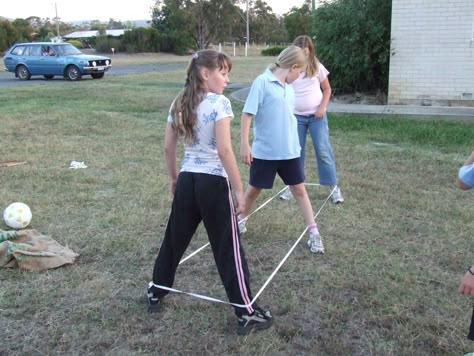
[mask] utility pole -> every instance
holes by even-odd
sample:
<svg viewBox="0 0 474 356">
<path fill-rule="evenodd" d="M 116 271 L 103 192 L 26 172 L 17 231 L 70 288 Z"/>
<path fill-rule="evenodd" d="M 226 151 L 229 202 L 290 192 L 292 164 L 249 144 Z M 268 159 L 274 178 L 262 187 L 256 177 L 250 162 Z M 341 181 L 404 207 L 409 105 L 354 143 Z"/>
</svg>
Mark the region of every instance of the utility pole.
<svg viewBox="0 0 474 356">
<path fill-rule="evenodd" d="M 249 47 L 249 0 L 247 0 L 246 3 L 246 33 L 247 31 L 246 40 L 246 57 L 247 55 L 247 51 Z"/>
<path fill-rule="evenodd" d="M 60 37 L 59 30 L 59 19 L 57 9 L 57 5 L 55 2 L 55 13 L 56 15 L 54 19 L 56 23 L 57 38 L 58 42 Z"/>
</svg>

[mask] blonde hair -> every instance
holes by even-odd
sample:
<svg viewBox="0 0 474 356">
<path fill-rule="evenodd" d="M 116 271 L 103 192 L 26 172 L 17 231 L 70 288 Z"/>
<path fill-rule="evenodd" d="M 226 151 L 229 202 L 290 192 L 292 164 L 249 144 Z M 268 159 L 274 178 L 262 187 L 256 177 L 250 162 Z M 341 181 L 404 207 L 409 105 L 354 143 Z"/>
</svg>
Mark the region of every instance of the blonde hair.
<svg viewBox="0 0 474 356">
<path fill-rule="evenodd" d="M 319 61 L 316 56 L 315 49 L 313 42 L 309 36 L 303 35 L 296 37 L 292 44 L 302 48 L 308 48 L 309 51 L 307 60 L 308 62 L 306 73 L 307 76 L 312 77 L 316 75 L 319 70 Z"/>
<path fill-rule="evenodd" d="M 213 50 L 202 50 L 193 54 L 190 62 L 186 70 L 187 76 L 184 87 L 176 97 L 171 107 L 172 127 L 177 136 L 183 136 L 186 143 L 193 143 L 194 129 L 197 119 L 197 108 L 204 98 L 207 92 L 207 87 L 200 74 L 200 70 L 205 67 L 211 71 L 226 69 L 230 72 L 232 65 L 230 58 L 226 55 Z"/>
<path fill-rule="evenodd" d="M 306 67 L 307 63 L 306 57 L 303 50 L 299 47 L 291 45 L 284 49 L 277 58 L 276 62 L 271 64 L 268 68 L 272 71 L 276 69 L 277 67 L 285 69 L 290 68 L 295 64 L 299 67 Z"/>
</svg>

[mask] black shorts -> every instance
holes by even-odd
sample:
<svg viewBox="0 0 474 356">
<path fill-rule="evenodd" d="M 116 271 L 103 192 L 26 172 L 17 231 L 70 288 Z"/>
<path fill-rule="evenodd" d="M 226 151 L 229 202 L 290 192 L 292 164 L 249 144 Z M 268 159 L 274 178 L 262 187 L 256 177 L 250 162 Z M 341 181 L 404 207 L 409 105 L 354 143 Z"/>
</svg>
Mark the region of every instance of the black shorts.
<svg viewBox="0 0 474 356">
<path fill-rule="evenodd" d="M 254 187 L 262 189 L 272 189 L 276 174 L 278 174 L 286 185 L 296 185 L 304 182 L 305 178 L 303 169 L 300 158 L 285 160 L 265 160 L 253 158 L 250 168 L 250 179 L 249 184 Z"/>
</svg>

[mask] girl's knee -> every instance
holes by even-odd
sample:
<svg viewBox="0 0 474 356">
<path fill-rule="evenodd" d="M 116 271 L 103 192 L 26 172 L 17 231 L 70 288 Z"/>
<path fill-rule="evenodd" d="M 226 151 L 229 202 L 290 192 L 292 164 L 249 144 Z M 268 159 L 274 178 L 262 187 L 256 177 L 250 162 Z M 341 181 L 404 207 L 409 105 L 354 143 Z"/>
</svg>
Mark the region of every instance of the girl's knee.
<svg viewBox="0 0 474 356">
<path fill-rule="evenodd" d="M 295 197 L 298 197 L 303 196 L 307 194 L 306 191 L 304 184 L 305 183 L 303 183 L 299 184 L 290 186 L 290 189 L 292 193 Z"/>
<path fill-rule="evenodd" d="M 260 193 L 262 189 L 251 186 L 249 186 L 246 194 L 251 197 L 257 197 Z"/>
</svg>

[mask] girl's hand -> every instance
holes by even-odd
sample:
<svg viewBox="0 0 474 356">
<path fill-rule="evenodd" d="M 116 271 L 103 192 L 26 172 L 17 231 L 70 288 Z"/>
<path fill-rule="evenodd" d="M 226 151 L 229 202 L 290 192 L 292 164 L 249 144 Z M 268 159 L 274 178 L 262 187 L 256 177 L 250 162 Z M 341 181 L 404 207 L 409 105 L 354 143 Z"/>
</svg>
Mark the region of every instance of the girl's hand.
<svg viewBox="0 0 474 356">
<path fill-rule="evenodd" d="M 241 162 L 246 165 L 250 166 L 253 160 L 253 158 L 250 145 L 248 143 L 246 144 L 242 144 L 241 147 L 240 152 Z"/>
<path fill-rule="evenodd" d="M 474 296 L 474 277 L 468 270 L 463 277 L 459 288 L 459 293 L 462 294 L 467 295 Z"/>
<path fill-rule="evenodd" d="M 322 108 L 318 108 L 317 112 L 314 115 L 316 119 L 319 119 L 323 118 L 326 111 L 325 107 L 324 109 Z"/>
<path fill-rule="evenodd" d="M 174 196 L 176 188 L 177 182 L 177 180 L 175 179 L 170 181 L 170 192 L 172 196 Z"/>
<path fill-rule="evenodd" d="M 235 202 L 234 200 L 235 207 L 235 211 L 236 215 L 243 213 L 244 209 L 245 200 L 244 199 L 244 193 L 242 192 L 236 192 L 234 193 L 235 197 Z"/>
</svg>

